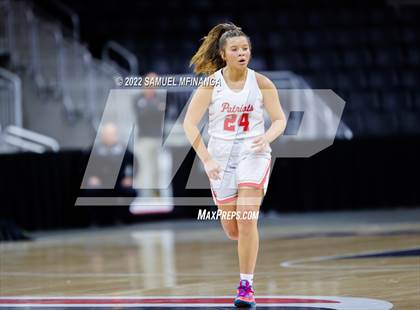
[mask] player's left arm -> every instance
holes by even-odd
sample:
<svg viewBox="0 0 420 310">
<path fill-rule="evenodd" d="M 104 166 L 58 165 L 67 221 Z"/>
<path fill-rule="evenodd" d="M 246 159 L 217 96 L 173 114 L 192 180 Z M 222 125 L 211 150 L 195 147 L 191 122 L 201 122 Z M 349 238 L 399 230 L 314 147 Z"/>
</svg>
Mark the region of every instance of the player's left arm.
<svg viewBox="0 0 420 310">
<path fill-rule="evenodd" d="M 286 125 L 286 118 L 281 106 L 278 94 L 276 87 L 272 81 L 262 74 L 256 73 L 258 85 L 262 93 L 263 97 L 264 106 L 272 122 L 270 128 L 266 131 L 264 135 L 259 137 L 254 140 L 254 147 L 258 149 L 264 149 L 266 143 L 270 143 L 278 137 L 284 132 Z"/>
</svg>

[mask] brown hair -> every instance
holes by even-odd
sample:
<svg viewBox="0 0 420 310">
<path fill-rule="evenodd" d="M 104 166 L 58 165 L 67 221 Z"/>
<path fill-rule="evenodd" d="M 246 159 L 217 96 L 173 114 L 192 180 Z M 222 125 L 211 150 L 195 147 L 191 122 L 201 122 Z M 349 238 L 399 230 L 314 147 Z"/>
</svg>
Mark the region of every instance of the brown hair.
<svg viewBox="0 0 420 310">
<path fill-rule="evenodd" d="M 221 58 L 220 51 L 224 49 L 227 39 L 232 37 L 245 36 L 250 44 L 250 38 L 243 32 L 241 28 L 236 26 L 232 23 L 223 23 L 217 25 L 211 29 L 207 36 L 201 39 L 203 41 L 197 52 L 195 54 L 190 61 L 190 66 L 194 65 L 194 73 L 199 74 L 203 73 L 207 75 L 210 75 L 226 65 L 226 61 Z"/>
</svg>

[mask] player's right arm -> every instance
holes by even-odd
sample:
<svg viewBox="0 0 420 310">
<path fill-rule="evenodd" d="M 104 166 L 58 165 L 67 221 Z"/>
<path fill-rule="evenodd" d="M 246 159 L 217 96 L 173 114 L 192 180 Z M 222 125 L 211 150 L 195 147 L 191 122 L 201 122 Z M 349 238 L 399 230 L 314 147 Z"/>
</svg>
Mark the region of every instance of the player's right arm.
<svg viewBox="0 0 420 310">
<path fill-rule="evenodd" d="M 183 127 L 187 137 L 197 154 L 203 163 L 206 172 L 209 178 L 214 179 L 218 179 L 221 168 L 219 164 L 213 160 L 204 143 L 197 126 L 201 120 L 209 106 L 211 102 L 212 91 L 212 87 L 204 86 L 200 86 L 195 93 L 191 100 L 184 119 Z"/>
</svg>

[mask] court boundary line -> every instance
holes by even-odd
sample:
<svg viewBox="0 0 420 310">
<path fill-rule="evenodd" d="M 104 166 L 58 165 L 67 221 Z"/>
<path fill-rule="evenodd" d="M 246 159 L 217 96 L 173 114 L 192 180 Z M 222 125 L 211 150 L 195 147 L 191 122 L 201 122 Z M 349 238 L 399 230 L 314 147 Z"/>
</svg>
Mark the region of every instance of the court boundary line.
<svg viewBox="0 0 420 310">
<path fill-rule="evenodd" d="M 1 296 L 0 299 L 0 307 L 42 307 L 46 308 L 51 307 L 65 307 L 69 308 L 82 306 L 85 307 L 113 307 L 117 306 L 122 307 L 145 307 L 149 308 L 162 307 L 172 307 L 176 306 L 183 307 L 201 307 L 224 306 L 231 307 L 232 303 L 225 303 L 225 299 L 233 300 L 234 296 L 147 296 L 142 297 L 126 296 L 83 296 L 79 297 L 75 296 L 62 297 L 54 296 L 44 297 L 38 296 L 34 297 L 24 296 L 11 297 Z M 348 296 L 344 297 L 336 296 L 278 295 L 265 295 L 256 297 L 259 307 L 281 306 L 314 307 L 329 307 L 333 306 L 337 310 L 344 310 L 355 309 L 352 307 L 359 307 L 368 306 L 372 310 L 387 310 L 392 309 L 393 304 L 385 300 L 369 298 Z M 59 301 L 60 299 L 71 301 L 103 301 L 114 300 L 118 302 L 110 303 L 90 304 L 84 302 L 79 304 L 65 303 L 59 304 L 47 303 L 55 300 Z M 147 303 L 148 300 L 154 300 L 159 301 L 159 299 L 165 299 L 174 302 L 170 304 L 166 303 Z M 213 299 L 217 302 L 209 303 L 199 303 L 199 299 Z M 139 300 L 144 300 L 146 303 L 131 303 L 123 304 L 124 300 L 128 301 Z M 184 299 L 190 299 L 198 303 L 177 303 L 176 300 L 182 301 Z M 3 301 L 16 301 L 16 304 L 8 303 L 1 303 Z M 35 304 L 25 303 L 22 301 L 35 301 Z M 42 301 L 48 301 L 45 303 L 36 303 L 36 300 Z M 274 300 L 270 304 L 270 299 Z M 218 303 L 217 300 L 224 301 Z"/>
<path fill-rule="evenodd" d="M 401 249 L 390 249 L 371 251 L 365 251 L 354 253 L 343 254 L 339 255 L 321 256 L 307 258 L 294 260 L 285 261 L 280 263 L 280 266 L 286 268 L 318 269 L 325 270 L 334 270 L 338 269 L 341 270 L 345 269 L 349 270 L 350 269 L 355 272 L 360 271 L 378 271 L 407 270 L 411 270 L 413 269 L 418 270 L 419 266 L 418 264 L 410 265 L 396 265 L 387 267 L 381 266 L 368 266 L 344 265 L 336 266 L 338 265 L 328 266 L 307 264 L 313 262 L 332 261 L 332 260 L 344 258 L 349 256 L 364 255 L 368 255 L 386 253 L 391 251 L 406 250 L 411 250 L 420 249 L 420 246 L 414 246 Z"/>
</svg>

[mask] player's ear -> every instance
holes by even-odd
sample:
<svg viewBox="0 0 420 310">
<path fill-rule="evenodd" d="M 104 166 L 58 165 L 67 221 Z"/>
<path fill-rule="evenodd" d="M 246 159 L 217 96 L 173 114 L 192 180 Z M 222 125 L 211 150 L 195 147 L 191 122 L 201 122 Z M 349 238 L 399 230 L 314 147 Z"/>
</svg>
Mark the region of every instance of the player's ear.
<svg viewBox="0 0 420 310">
<path fill-rule="evenodd" d="M 219 53 L 222 59 L 222 60 L 226 61 L 225 57 L 225 53 L 224 50 L 220 50 Z"/>
</svg>

